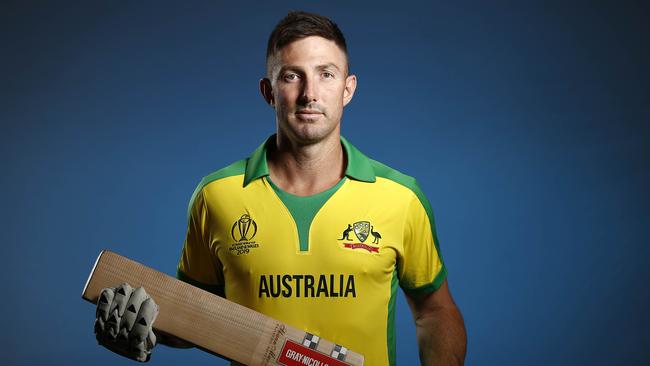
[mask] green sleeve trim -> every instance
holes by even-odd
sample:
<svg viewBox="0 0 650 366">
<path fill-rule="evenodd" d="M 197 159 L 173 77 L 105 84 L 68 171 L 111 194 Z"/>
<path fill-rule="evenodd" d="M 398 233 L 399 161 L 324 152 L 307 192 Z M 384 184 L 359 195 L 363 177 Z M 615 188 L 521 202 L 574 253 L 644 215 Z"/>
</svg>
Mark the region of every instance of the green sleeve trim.
<svg viewBox="0 0 650 366">
<path fill-rule="evenodd" d="M 416 288 L 411 288 L 413 289 L 402 287 L 405 292 L 416 297 L 432 293 L 436 291 L 440 288 L 444 282 L 447 276 L 447 270 L 443 263 L 443 266 L 436 277 L 433 282 Z"/>
<path fill-rule="evenodd" d="M 387 334 L 387 344 L 389 361 L 389 365 L 392 366 L 396 365 L 396 346 L 395 323 L 396 302 L 397 294 L 397 290 L 399 283 L 397 269 L 396 267 L 393 272 L 391 283 L 391 294 L 388 305 Z"/>
<path fill-rule="evenodd" d="M 246 159 L 242 159 L 216 171 L 204 177 L 201 181 L 197 186 L 192 195 L 188 207 L 187 213 L 188 221 L 190 216 L 193 204 L 197 196 L 207 184 L 217 180 L 233 176 L 240 175 L 244 174 L 246 167 Z"/>
<path fill-rule="evenodd" d="M 191 278 L 184 273 L 179 269 L 176 276 L 178 279 L 189 284 L 219 296 L 225 298 L 225 287 L 221 285 L 210 285 L 202 283 Z"/>
</svg>

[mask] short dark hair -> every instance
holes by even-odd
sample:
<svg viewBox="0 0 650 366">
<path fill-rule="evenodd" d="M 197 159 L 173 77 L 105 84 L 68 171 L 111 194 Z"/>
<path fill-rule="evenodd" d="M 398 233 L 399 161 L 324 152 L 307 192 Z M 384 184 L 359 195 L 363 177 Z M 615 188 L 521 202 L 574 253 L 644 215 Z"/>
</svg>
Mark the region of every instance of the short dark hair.
<svg viewBox="0 0 650 366">
<path fill-rule="evenodd" d="M 335 22 L 326 17 L 317 14 L 300 11 L 291 11 L 276 25 L 269 38 L 267 47 L 266 58 L 267 73 L 269 70 L 269 59 L 277 52 L 285 46 L 297 40 L 311 36 L 319 36 L 332 41 L 343 51 L 349 64 L 349 60 L 346 42 L 343 34 Z"/>
</svg>

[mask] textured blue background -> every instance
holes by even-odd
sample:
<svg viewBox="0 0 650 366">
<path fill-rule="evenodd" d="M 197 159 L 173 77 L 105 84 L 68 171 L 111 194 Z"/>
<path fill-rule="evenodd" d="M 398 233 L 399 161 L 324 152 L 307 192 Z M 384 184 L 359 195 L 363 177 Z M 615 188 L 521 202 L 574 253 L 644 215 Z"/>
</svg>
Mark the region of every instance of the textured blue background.
<svg viewBox="0 0 650 366">
<path fill-rule="evenodd" d="M 222 3 L 209 1 L 163 4 L 158 2 L 40 3 L 4 1 L 0 11 L 1 239 L 3 253 L 1 364 L 6 365 L 132 364 L 98 347 L 92 333 L 93 308 L 79 296 L 98 251 L 107 247 L 173 275 L 184 235 L 186 205 L 200 177 L 248 154 L 274 129 L 273 113 L 258 94 L 257 83 L 263 72 L 265 42 L 272 27 L 288 10 L 299 8 L 327 14 L 340 24 L 348 39 L 353 70 L 359 77 L 358 92 L 344 114 L 343 134 L 370 156 L 417 177 L 433 205 L 452 291 L 464 314 L 469 336 L 468 365 L 502 365 L 649 364 L 650 358 L 648 267 L 650 111 L 650 10 L 644 1 L 446 2 L 351 3 L 251 2 Z M 402 366 L 418 363 L 414 329 L 405 301 L 398 301 L 398 358 Z M 225 364 L 201 351 L 157 348 L 153 364 Z"/>
</svg>

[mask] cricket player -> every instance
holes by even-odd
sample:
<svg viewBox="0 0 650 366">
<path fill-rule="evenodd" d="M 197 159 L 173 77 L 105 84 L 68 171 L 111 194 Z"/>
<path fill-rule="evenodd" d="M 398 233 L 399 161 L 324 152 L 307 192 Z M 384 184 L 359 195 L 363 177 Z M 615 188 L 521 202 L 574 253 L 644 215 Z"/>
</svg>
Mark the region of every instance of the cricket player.
<svg viewBox="0 0 650 366">
<path fill-rule="evenodd" d="M 395 304 L 398 288 L 404 291 L 414 317 L 422 365 L 462 365 L 465 359 L 466 334 L 462 317 L 451 296 L 446 281 L 447 271 L 442 259 L 430 204 L 414 179 L 366 156 L 340 134 L 343 108 L 353 99 L 357 84 L 357 78 L 350 73 L 345 39 L 337 25 L 327 18 L 304 12 L 290 12 L 274 29 L 268 41 L 265 77 L 260 80 L 259 87 L 265 102 L 275 111 L 276 131 L 246 158 L 206 176 L 198 185 L 189 204 L 187 233 L 177 271 L 180 279 L 301 329 L 346 346 L 364 355 L 366 364 L 372 366 L 395 365 Z M 157 306 L 142 288 L 134 289 L 124 285 L 103 291 L 98 302 L 95 330 L 99 342 L 115 352 L 146 362 L 155 343 L 183 346 L 181 341 L 153 332 L 151 327 L 157 313 Z"/>
</svg>

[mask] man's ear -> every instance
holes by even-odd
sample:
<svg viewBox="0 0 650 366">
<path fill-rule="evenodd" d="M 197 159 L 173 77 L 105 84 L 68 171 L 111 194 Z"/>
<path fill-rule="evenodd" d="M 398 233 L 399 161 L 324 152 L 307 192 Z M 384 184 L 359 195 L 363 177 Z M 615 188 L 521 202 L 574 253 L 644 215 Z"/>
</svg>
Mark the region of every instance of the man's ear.
<svg viewBox="0 0 650 366">
<path fill-rule="evenodd" d="M 268 104 L 274 107 L 274 99 L 272 89 L 271 81 L 267 78 L 262 78 L 259 83 L 260 91 L 264 99 L 267 103 Z"/>
<path fill-rule="evenodd" d="M 346 77 L 345 86 L 343 97 L 343 104 L 344 106 L 348 104 L 351 100 L 353 96 L 356 89 L 357 83 L 357 79 L 355 75 L 350 75 Z"/>
</svg>

